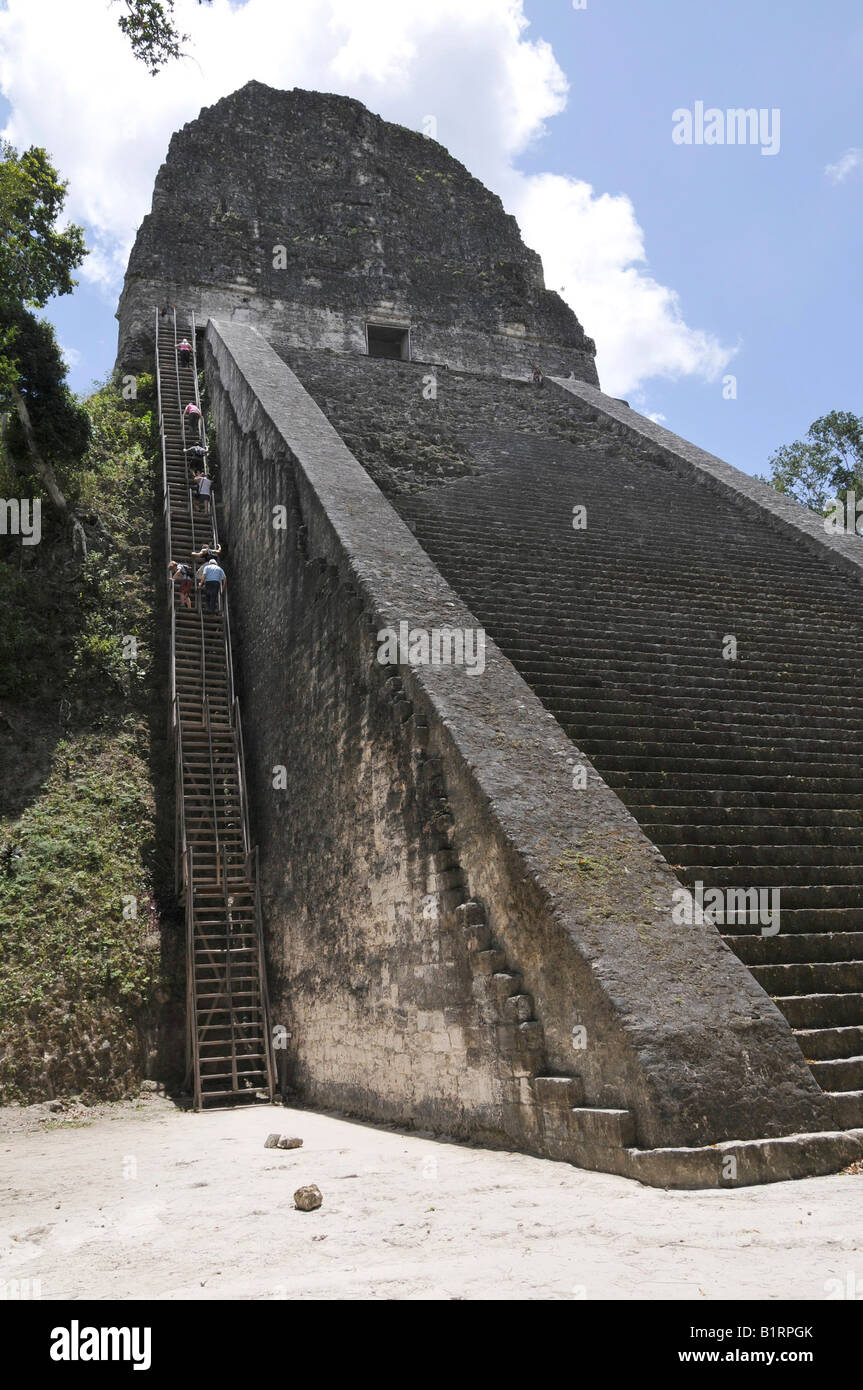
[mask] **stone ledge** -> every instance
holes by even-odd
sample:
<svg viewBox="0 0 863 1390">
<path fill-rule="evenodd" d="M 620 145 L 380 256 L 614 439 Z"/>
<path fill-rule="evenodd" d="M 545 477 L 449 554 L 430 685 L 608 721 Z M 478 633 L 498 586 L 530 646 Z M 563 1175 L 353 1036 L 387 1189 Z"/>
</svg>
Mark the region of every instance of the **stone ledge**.
<svg viewBox="0 0 863 1390">
<path fill-rule="evenodd" d="M 570 1145 L 565 1153 L 559 1142 L 548 1156 L 587 1170 L 610 1173 L 649 1186 L 684 1190 L 729 1189 L 836 1174 L 863 1156 L 863 1129 L 852 1130 L 788 1135 L 780 1138 L 742 1141 L 729 1140 L 709 1146 L 644 1149 L 588 1144 Z M 734 1176 L 726 1175 L 729 1158 L 736 1161 Z"/>
<path fill-rule="evenodd" d="M 631 1147 L 622 1151 L 621 1175 L 633 1178 L 647 1185 L 680 1188 L 731 1188 L 826 1175 L 837 1172 L 863 1155 L 863 1129 L 791 1135 L 779 1138 L 747 1141 L 725 1141 L 712 1146 L 643 1150 Z M 736 1176 L 732 1178 L 722 1175 L 729 1158 L 736 1160 Z"/>
</svg>

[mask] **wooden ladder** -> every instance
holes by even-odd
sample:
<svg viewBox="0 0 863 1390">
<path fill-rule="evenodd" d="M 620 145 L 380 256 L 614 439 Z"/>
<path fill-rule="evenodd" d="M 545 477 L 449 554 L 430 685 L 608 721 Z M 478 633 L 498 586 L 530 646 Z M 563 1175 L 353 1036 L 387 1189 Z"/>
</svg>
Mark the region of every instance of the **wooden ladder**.
<svg viewBox="0 0 863 1390">
<path fill-rule="evenodd" d="M 234 689 L 228 600 L 223 595 L 220 613 L 205 613 L 202 593 L 193 588 L 191 611 L 182 606 L 178 587 L 169 582 L 168 611 L 171 628 L 171 707 L 176 766 L 176 881 L 186 912 L 187 982 L 187 1084 L 193 1084 L 195 1109 L 211 1104 L 273 1099 L 275 1087 L 258 882 L 258 855 L 250 846 L 241 723 Z M 183 443 L 198 442 L 185 433 L 182 413 L 189 400 L 199 404 L 194 320 L 179 325 L 174 311 L 156 318 L 156 374 L 162 450 L 166 557 L 196 568 L 191 552 L 219 542 L 214 502 L 207 517 L 195 511 Z M 175 345 L 185 336 L 193 347 L 189 366 L 181 366 Z"/>
</svg>

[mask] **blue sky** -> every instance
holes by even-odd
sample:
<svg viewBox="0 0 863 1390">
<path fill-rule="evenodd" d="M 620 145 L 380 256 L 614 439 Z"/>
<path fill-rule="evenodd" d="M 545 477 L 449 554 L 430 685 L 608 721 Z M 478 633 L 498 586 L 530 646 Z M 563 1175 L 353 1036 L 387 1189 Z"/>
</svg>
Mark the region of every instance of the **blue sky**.
<svg viewBox="0 0 863 1390">
<path fill-rule="evenodd" d="M 555 268 L 573 248 L 566 294 L 587 329 L 607 357 L 633 405 L 750 473 L 762 471 L 773 448 L 803 434 L 813 419 L 834 408 L 863 413 L 857 340 L 861 279 L 859 232 L 863 210 L 863 156 L 841 181 L 825 172 L 849 151 L 863 151 L 863 13 L 853 0 L 833 0 L 823 7 L 787 0 L 780 7 L 757 0 L 702 4 L 673 0 L 589 0 L 582 11 L 566 0 L 525 0 L 526 41 L 546 40 L 568 83 L 565 110 L 544 117 L 549 94 L 502 92 L 497 60 L 515 53 L 513 36 L 478 17 L 474 45 L 482 77 L 474 90 L 447 91 L 448 32 L 455 70 L 471 36 L 443 13 L 438 31 L 422 5 L 414 12 L 416 122 L 409 83 L 400 91 L 372 56 L 316 51 L 340 0 L 309 0 L 303 11 L 307 33 L 285 37 L 280 68 L 262 49 L 257 24 L 279 25 L 278 10 L 259 0 L 246 6 L 248 55 L 234 54 L 238 5 L 188 10 L 197 55 L 184 71 L 154 80 L 126 69 L 114 25 L 99 17 L 83 36 L 79 90 L 69 79 L 69 37 L 37 23 L 60 0 L 8 0 L 7 52 L 0 65 L 0 118 L 18 143 L 44 143 L 71 182 L 70 212 L 87 226 L 104 271 L 47 309 L 72 360 L 71 385 L 82 392 L 111 368 L 116 346 L 117 248 L 141 218 L 171 130 L 209 101 L 256 75 L 277 85 L 312 85 L 354 93 L 386 117 L 416 124 L 440 92 L 442 141 L 500 193 L 534 235 L 526 237 Z M 679 146 L 672 141 L 672 111 L 700 101 L 710 106 L 780 109 L 781 152 L 769 158 L 752 146 Z M 642 234 L 645 260 L 627 269 L 625 256 L 577 290 L 584 246 L 601 258 L 605 195 L 610 195 L 614 229 Z M 554 222 L 554 202 L 541 201 L 545 175 L 560 176 L 555 195 L 584 182 L 592 188 L 588 219 Z M 641 326 L 643 344 L 626 358 L 643 311 L 624 294 L 628 274 L 649 292 L 652 281 L 678 298 Z M 383 46 L 393 23 L 383 0 L 353 0 L 354 15 L 367 8 L 369 48 Z M 115 80 L 117 111 L 140 125 L 122 142 L 112 136 L 110 106 L 102 105 L 88 125 L 86 102 L 107 102 Z M 541 134 L 526 142 L 496 133 L 520 102 Z M 722 376 L 737 376 L 738 399 L 723 399 Z M 27 63 L 43 65 L 29 88 L 20 74 Z M 683 348 L 650 350 L 651 334 Z M 557 81 L 546 56 L 542 77 L 549 91 Z M 559 289 L 562 272 L 546 274 L 550 287 Z M 736 349 L 726 367 L 715 364 Z"/>
<path fill-rule="evenodd" d="M 588 0 L 588 10 L 575 13 L 556 0 L 535 0 L 526 7 L 535 28 L 549 39 L 571 83 L 567 111 L 549 123 L 547 136 L 533 158 L 632 199 L 645 235 L 651 269 L 679 293 L 686 317 L 741 348 L 728 370 L 739 377 L 738 400 L 724 400 L 718 383 L 652 381 L 649 386 L 650 409 L 666 414 L 668 427 L 750 472 L 761 472 L 775 445 L 801 436 L 816 417 L 838 407 L 862 414 L 860 318 L 862 281 L 863 169 L 836 185 L 823 172 L 849 148 L 863 147 L 863 10 L 855 0 L 833 0 L 816 6 L 803 0 L 732 0 L 706 4 L 669 0 L 654 5 L 638 0 Z M 672 111 L 700 100 L 718 107 L 781 108 L 781 153 L 769 158 L 748 147 L 676 147 L 670 137 Z"/>
</svg>

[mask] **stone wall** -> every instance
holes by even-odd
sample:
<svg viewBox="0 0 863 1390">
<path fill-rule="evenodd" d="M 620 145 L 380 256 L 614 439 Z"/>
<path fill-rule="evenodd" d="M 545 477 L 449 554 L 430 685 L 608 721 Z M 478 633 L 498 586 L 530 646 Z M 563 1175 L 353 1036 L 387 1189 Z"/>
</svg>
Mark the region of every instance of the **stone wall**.
<svg viewBox="0 0 863 1390">
<path fill-rule="evenodd" d="M 128 370 L 143 366 L 151 351 L 153 308 L 166 298 L 199 318 L 254 323 L 268 336 L 279 331 L 294 345 L 329 348 L 344 353 L 366 353 L 365 321 L 410 325 L 413 359 L 479 371 L 525 376 L 538 357 L 546 370 L 597 382 L 594 345 L 562 298 L 545 288 L 539 255 L 523 245 L 516 223 L 499 201 L 435 140 L 379 118 L 353 99 L 299 90 L 283 92 L 254 81 L 208 108 L 174 135 L 156 181 L 151 212 L 142 222 L 132 251 L 118 311 L 120 323 L 118 363 Z"/>
<path fill-rule="evenodd" d="M 829 1112 L 781 1015 L 709 924 L 673 927 L 670 897 L 678 882 L 620 802 L 491 642 L 482 676 L 454 666 L 384 668 L 375 661 L 377 630 L 405 619 L 415 629 L 477 625 L 292 373 L 254 329 L 211 322 L 207 334 L 207 375 L 217 429 L 252 807 L 260 846 L 274 1018 L 290 1028 L 289 1076 L 308 1099 L 370 1117 L 431 1126 L 440 1131 L 548 1152 L 529 1079 L 536 1073 L 578 1077 L 588 1106 L 620 1107 L 631 1112 L 641 1146 L 696 1145 L 830 1128 Z M 588 789 L 568 800 L 548 793 L 567 779 L 573 758 L 588 766 Z M 470 947 L 474 905 L 480 905 L 490 938 L 478 955 Z M 273 529 L 273 507 L 285 507 L 286 530 Z M 587 1047 L 574 1050 L 573 1028 L 586 1029 Z M 287 786 L 273 788 L 274 768 L 284 766 Z"/>
</svg>

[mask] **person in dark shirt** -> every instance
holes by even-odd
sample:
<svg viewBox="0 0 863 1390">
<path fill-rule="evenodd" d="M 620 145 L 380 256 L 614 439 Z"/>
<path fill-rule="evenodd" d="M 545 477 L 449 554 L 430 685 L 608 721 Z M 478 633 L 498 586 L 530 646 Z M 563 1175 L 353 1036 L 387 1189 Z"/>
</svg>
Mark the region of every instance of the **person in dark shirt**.
<svg viewBox="0 0 863 1390">
<path fill-rule="evenodd" d="M 221 544 L 213 546 L 204 545 L 198 552 L 192 552 L 192 559 L 205 562 L 210 559 L 217 559 L 221 554 L 222 548 Z"/>
<path fill-rule="evenodd" d="M 191 477 L 193 478 L 196 473 L 205 471 L 205 462 L 208 451 L 202 444 L 198 443 L 184 448 L 184 452 Z"/>
</svg>

